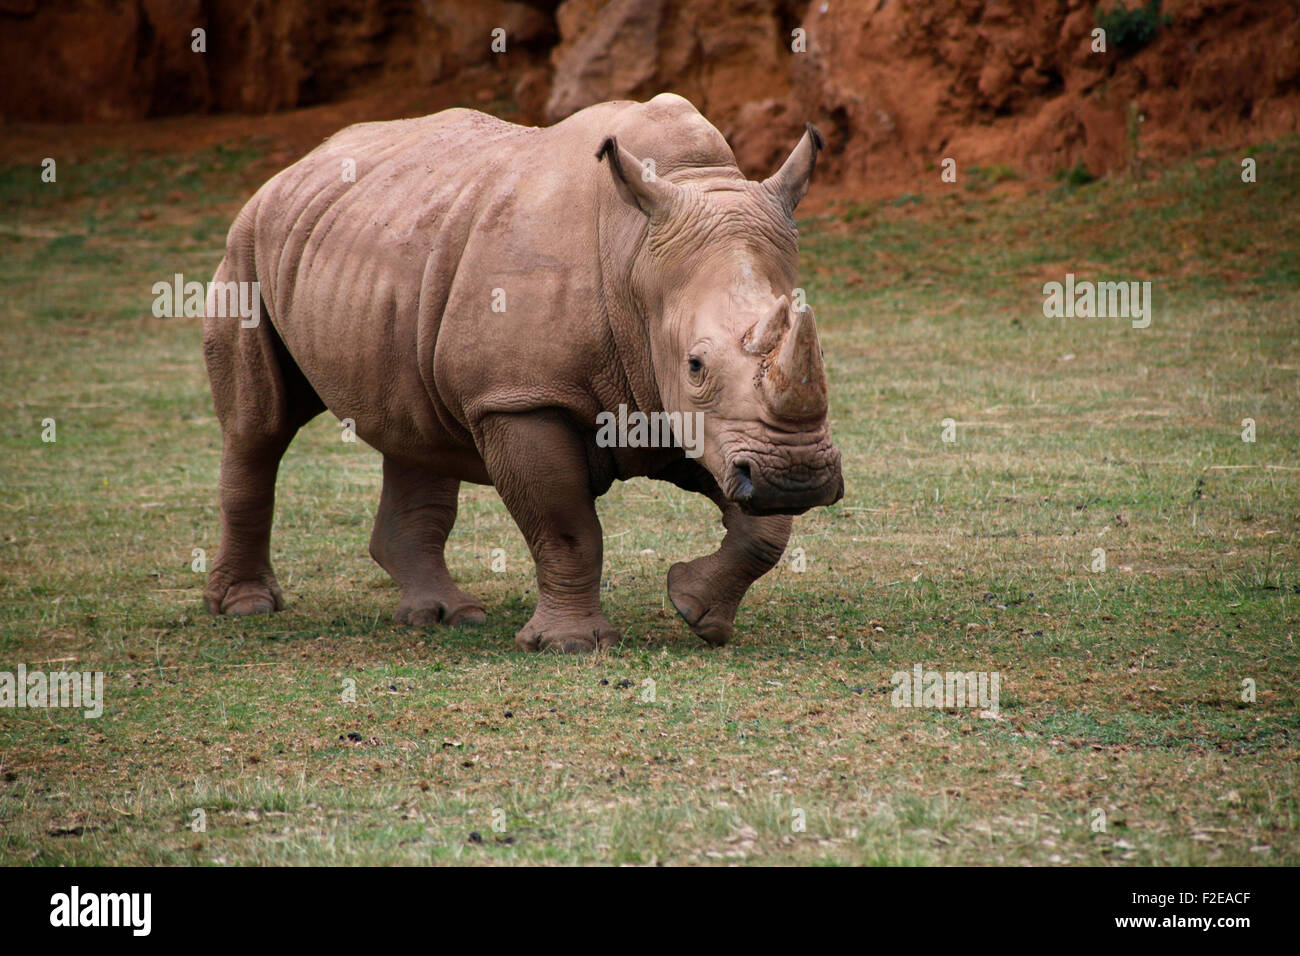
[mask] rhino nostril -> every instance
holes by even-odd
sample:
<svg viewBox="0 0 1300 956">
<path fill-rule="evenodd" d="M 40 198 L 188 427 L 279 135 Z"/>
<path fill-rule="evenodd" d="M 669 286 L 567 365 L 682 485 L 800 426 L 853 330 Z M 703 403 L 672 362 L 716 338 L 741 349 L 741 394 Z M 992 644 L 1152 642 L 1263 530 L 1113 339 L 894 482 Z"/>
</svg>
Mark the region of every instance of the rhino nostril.
<svg viewBox="0 0 1300 956">
<path fill-rule="evenodd" d="M 739 462 L 732 465 L 735 488 L 735 496 L 739 499 L 745 499 L 751 497 L 753 492 L 753 485 L 750 466 L 747 462 Z"/>
</svg>

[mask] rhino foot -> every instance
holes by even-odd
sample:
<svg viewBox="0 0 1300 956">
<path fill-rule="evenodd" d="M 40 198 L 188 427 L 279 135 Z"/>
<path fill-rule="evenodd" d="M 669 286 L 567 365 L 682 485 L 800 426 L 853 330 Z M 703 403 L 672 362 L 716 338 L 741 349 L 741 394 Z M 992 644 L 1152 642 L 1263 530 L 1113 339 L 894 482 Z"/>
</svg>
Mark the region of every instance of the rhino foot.
<svg viewBox="0 0 1300 956">
<path fill-rule="evenodd" d="M 620 640 L 620 634 L 601 613 L 576 618 L 551 615 L 539 610 L 516 636 L 516 644 L 521 649 L 531 651 L 548 651 L 566 653 L 584 653 L 612 646 Z"/>
<path fill-rule="evenodd" d="M 704 558 L 674 564 L 668 572 L 667 583 L 668 594 L 677 611 L 693 632 L 712 646 L 724 646 L 734 634 L 733 622 L 739 602 L 718 598 L 718 589 L 709 575 L 700 569 L 699 564 L 710 559 Z"/>
<path fill-rule="evenodd" d="M 229 614 L 238 616 L 269 613 L 282 610 L 285 605 L 283 596 L 273 574 L 267 572 L 258 578 L 239 581 L 227 584 L 218 581 L 209 584 L 205 594 L 209 610 L 217 614 Z"/>
<path fill-rule="evenodd" d="M 435 596 L 425 596 L 402 599 L 393 616 L 397 623 L 420 627 L 436 625 L 479 625 L 486 621 L 485 606 L 462 592 L 458 592 L 453 596 L 439 598 Z"/>
</svg>

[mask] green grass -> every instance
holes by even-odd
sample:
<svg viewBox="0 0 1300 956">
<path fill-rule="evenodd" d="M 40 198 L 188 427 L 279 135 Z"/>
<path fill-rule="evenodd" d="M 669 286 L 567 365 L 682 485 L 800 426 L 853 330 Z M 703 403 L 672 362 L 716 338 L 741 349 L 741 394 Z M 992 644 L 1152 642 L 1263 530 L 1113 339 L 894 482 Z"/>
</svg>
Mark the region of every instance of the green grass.
<svg viewBox="0 0 1300 956">
<path fill-rule="evenodd" d="M 1241 184 L 1238 155 L 1206 154 L 1137 184 L 1116 178 L 1004 197 L 984 188 L 1012 177 L 999 166 L 979 175 L 976 189 L 852 205 L 803 221 L 802 276 L 823 337 L 848 494 L 841 504 L 798 518 L 791 546 L 805 549 L 807 571 L 785 564 L 757 583 L 739 612 L 737 641 L 715 652 L 690 635 L 664 598 L 668 564 L 713 550 L 722 532 L 707 502 L 645 480 L 619 485 L 599 504 L 606 535 L 605 608 L 625 639 L 604 655 L 571 660 L 515 652 L 512 635 L 528 618 L 536 590 L 525 544 L 491 488 L 466 487 L 448 559 L 463 586 L 488 602 L 489 624 L 473 631 L 394 627 L 395 587 L 365 553 L 381 477 L 376 453 L 341 441 L 328 416 L 305 428 L 282 466 L 273 549 L 290 610 L 256 620 L 213 619 L 203 611 L 192 549 L 216 553 L 218 435 L 201 363 L 199 321 L 151 316 L 153 281 L 210 276 L 238 205 L 272 169 L 257 142 L 180 157 L 109 154 L 60 165 L 58 184 L 40 184 L 38 168 L 0 168 L 0 410 L 0 665 L 106 671 L 106 709 L 98 721 L 58 710 L 0 710 L 0 863 L 447 863 L 1292 864 L 1300 863 L 1300 627 L 1300 430 L 1300 143 L 1258 145 L 1259 184 Z M 1072 271 L 1081 279 L 1151 280 L 1157 308 L 1150 329 L 1120 319 L 1044 319 L 1041 286 Z M 963 710 L 893 709 L 890 676 L 915 665 L 1001 674 L 1000 720 Z M 57 419 L 57 443 L 41 443 L 44 418 Z M 1257 442 L 1240 440 L 1244 417 L 1257 421 Z M 957 422 L 956 443 L 940 441 L 943 419 Z M 490 571 L 492 549 L 506 551 L 506 572 Z M 1094 548 L 1105 548 L 1107 570 L 1091 572 Z"/>
</svg>

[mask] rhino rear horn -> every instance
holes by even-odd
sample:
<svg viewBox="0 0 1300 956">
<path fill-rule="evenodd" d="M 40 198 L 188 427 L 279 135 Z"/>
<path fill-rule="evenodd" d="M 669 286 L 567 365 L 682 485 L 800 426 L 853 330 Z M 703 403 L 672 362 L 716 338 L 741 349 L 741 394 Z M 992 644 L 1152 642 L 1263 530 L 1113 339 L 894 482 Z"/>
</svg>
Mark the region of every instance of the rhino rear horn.
<svg viewBox="0 0 1300 956">
<path fill-rule="evenodd" d="M 819 419 L 827 413 L 827 381 L 812 310 L 806 307 L 803 311 L 794 313 L 793 323 L 787 331 L 763 379 L 763 390 L 767 401 L 774 413 L 784 420 L 797 421 Z"/>
<path fill-rule="evenodd" d="M 618 144 L 616 137 L 607 136 L 596 153 L 597 162 L 608 157 L 614 183 L 624 201 L 637 206 L 648 218 L 664 214 L 673 207 L 681 188 L 657 177 L 652 162 L 648 165 Z"/>
<path fill-rule="evenodd" d="M 764 182 L 763 186 L 781 202 L 789 213 L 793 212 L 808 190 L 819 152 L 825 148 L 825 140 L 816 127 L 809 123 L 803 136 L 781 168 Z"/>
<path fill-rule="evenodd" d="M 789 322 L 789 299 L 783 294 L 766 316 L 749 329 L 742 339 L 742 348 L 751 354 L 765 355 L 774 350 L 781 341 Z"/>
</svg>

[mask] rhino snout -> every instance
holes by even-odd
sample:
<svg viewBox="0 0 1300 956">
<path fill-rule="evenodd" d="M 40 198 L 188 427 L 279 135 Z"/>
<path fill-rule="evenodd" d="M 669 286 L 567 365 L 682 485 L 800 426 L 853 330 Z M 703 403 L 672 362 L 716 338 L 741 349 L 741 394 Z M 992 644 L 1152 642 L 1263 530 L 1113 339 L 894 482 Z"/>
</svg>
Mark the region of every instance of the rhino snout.
<svg viewBox="0 0 1300 956">
<path fill-rule="evenodd" d="M 738 454 L 729 462 L 724 483 L 726 492 L 744 513 L 757 515 L 778 514 L 800 514 L 814 507 L 830 505 L 843 498 L 844 488 L 839 451 L 833 447 L 828 454 L 820 456 L 816 462 L 808 463 L 800 462 L 792 463 L 764 462 L 759 456 Z"/>
</svg>

